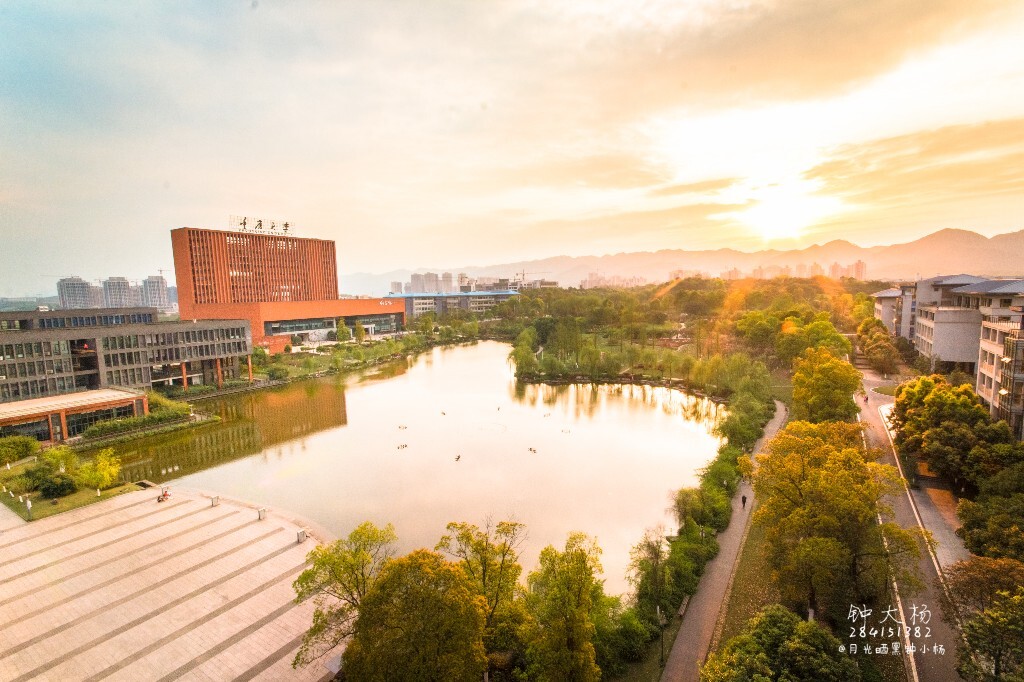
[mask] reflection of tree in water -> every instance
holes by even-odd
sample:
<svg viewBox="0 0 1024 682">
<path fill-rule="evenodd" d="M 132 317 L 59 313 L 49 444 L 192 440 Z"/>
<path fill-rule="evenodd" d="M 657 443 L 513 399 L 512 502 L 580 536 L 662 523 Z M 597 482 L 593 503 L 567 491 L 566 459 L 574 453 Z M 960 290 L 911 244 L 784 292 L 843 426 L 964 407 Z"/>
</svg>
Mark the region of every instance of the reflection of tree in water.
<svg viewBox="0 0 1024 682">
<path fill-rule="evenodd" d="M 690 394 L 679 389 L 641 384 L 531 384 L 520 382 L 512 382 L 511 395 L 516 401 L 532 407 L 545 406 L 570 405 L 576 417 L 594 417 L 610 398 L 658 409 L 669 415 L 680 415 L 690 421 L 696 421 L 708 427 L 716 426 L 727 414 L 725 406 L 703 397 Z"/>
<path fill-rule="evenodd" d="M 297 382 L 268 390 L 250 392 L 201 402 L 200 409 L 219 415 L 222 421 L 214 424 L 136 440 L 117 448 L 122 461 L 122 476 L 127 480 L 147 480 L 159 482 L 179 477 L 230 461 L 253 455 L 275 445 L 282 444 L 317 432 L 347 424 L 347 415 L 344 382 L 335 378 Z"/>
</svg>

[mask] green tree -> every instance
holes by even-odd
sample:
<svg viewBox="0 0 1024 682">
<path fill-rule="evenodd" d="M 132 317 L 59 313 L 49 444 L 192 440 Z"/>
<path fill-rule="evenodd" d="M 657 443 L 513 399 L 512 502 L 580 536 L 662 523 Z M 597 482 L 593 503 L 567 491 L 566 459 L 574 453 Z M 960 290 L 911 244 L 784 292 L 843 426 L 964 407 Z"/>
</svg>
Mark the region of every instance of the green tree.
<svg viewBox="0 0 1024 682">
<path fill-rule="evenodd" d="M 790 605 L 837 614 L 846 598 L 869 599 L 885 593 L 889 575 L 897 575 L 904 583 L 916 581 L 915 559 L 918 551 L 914 536 L 891 523 L 877 524 L 877 514 L 886 510 L 883 498 L 898 491 L 898 475 L 895 468 L 868 460 L 862 450 L 861 426 L 834 421 L 818 424 L 791 422 L 769 443 L 766 454 L 756 456 L 759 465 L 753 479 L 759 506 L 754 519 L 765 527 L 769 558 Z"/>
<path fill-rule="evenodd" d="M 480 680 L 487 664 L 483 642 L 485 602 L 460 566 L 444 559 L 441 555 L 425 550 L 416 550 L 408 555 L 388 562 L 361 602 L 353 636 L 343 655 L 343 665 L 350 679 L 388 682 L 406 680 L 421 682 L 464 680 L 468 682 Z"/>
<path fill-rule="evenodd" d="M 600 670 L 597 665 L 594 639 L 596 630 L 591 613 L 603 595 L 602 584 L 598 577 L 601 572 L 600 549 L 594 540 L 581 533 L 570 533 L 562 552 L 549 545 L 541 551 L 538 568 L 528 575 L 528 601 L 538 627 L 530 646 L 531 670 L 538 680 L 587 682 L 600 679 Z"/>
<path fill-rule="evenodd" d="M 853 397 L 861 383 L 861 374 L 849 363 L 835 356 L 830 350 L 824 349 L 807 349 L 794 363 L 792 415 L 794 419 L 815 422 L 839 420 L 844 421 L 852 420 L 856 416 L 858 409 Z"/>
<path fill-rule="evenodd" d="M 362 344 L 366 337 L 366 330 L 360 321 L 357 320 L 354 325 L 353 331 L 353 335 L 355 340 L 357 344 Z"/>
<path fill-rule="evenodd" d="M 352 634 L 361 603 L 387 563 L 394 556 L 397 537 L 391 524 L 380 529 L 370 522 L 364 522 L 345 538 L 328 545 L 321 545 L 313 549 L 306 558 L 311 567 L 302 572 L 293 584 L 297 603 L 311 598 L 315 606 L 312 625 L 304 635 L 302 643 L 293 661 L 293 667 L 308 664 L 324 655 Z"/>
<path fill-rule="evenodd" d="M 113 485 L 118 479 L 121 468 L 121 460 L 115 456 L 113 448 L 107 448 L 96 454 L 92 459 L 81 466 L 78 471 L 78 479 L 81 484 L 89 488 L 104 489 Z"/>
<path fill-rule="evenodd" d="M 710 657 L 700 671 L 700 681 L 705 682 L 739 682 L 745 680 L 761 682 L 859 682 L 862 674 L 853 659 L 840 651 L 840 641 L 816 623 L 804 621 L 780 605 L 771 605 L 750 620 L 741 634 L 729 640 L 721 650 Z"/>
<path fill-rule="evenodd" d="M 447 532 L 440 540 L 435 548 L 456 558 L 478 593 L 485 598 L 485 641 L 488 651 L 495 651 L 490 644 L 501 615 L 510 613 L 518 581 L 522 568 L 518 561 L 519 550 L 526 537 L 526 525 L 512 521 L 503 521 L 493 524 L 489 518 L 482 529 L 475 525 L 463 522 L 450 522 L 446 528 Z"/>
<path fill-rule="evenodd" d="M 1014 592 L 1006 591 L 998 592 L 991 605 L 964 621 L 962 631 L 970 651 L 960 649 L 960 673 L 968 679 L 986 680 L 1019 680 L 1024 668 L 1024 587 L 1018 586 Z"/>
</svg>

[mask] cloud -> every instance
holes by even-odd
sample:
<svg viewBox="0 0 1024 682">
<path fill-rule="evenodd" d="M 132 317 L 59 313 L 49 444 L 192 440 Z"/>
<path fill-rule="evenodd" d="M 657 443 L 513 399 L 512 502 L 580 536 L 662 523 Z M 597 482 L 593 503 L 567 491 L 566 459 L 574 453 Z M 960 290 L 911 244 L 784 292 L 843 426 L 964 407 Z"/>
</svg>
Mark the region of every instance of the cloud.
<svg viewBox="0 0 1024 682">
<path fill-rule="evenodd" d="M 1024 117 L 976 124 L 951 126 L 873 141 L 865 144 L 845 145 L 833 151 L 828 160 L 809 170 L 804 176 L 821 183 L 821 192 L 841 197 L 848 202 L 872 207 L 880 210 L 894 206 L 941 204 L 1006 194 L 1024 192 Z"/>
<path fill-rule="evenodd" d="M 698 182 L 673 185 L 657 188 L 649 191 L 648 195 L 653 197 L 672 196 L 684 194 L 700 194 L 712 192 L 730 187 L 738 181 L 738 178 L 723 178 Z"/>
<path fill-rule="evenodd" d="M 622 152 L 612 152 L 592 156 L 563 158 L 553 155 L 550 159 L 522 167 L 498 169 L 488 175 L 487 180 L 498 187 L 521 186 L 579 186 L 608 189 L 643 187 L 664 182 L 670 178 L 669 171 L 662 166 L 647 160 L 638 155 Z"/>
</svg>

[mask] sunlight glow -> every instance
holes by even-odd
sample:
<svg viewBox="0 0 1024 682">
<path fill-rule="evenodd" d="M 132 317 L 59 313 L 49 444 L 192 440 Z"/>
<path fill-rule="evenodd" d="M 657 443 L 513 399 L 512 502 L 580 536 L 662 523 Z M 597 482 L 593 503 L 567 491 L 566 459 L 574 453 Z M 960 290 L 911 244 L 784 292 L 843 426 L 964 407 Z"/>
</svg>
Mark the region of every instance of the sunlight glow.
<svg viewBox="0 0 1024 682">
<path fill-rule="evenodd" d="M 766 241 L 799 238 L 805 229 L 838 212 L 843 208 L 842 202 L 835 198 L 815 194 L 816 184 L 802 180 L 765 186 L 753 189 L 747 197 L 757 203 L 747 209 L 727 215 L 748 227 Z"/>
</svg>

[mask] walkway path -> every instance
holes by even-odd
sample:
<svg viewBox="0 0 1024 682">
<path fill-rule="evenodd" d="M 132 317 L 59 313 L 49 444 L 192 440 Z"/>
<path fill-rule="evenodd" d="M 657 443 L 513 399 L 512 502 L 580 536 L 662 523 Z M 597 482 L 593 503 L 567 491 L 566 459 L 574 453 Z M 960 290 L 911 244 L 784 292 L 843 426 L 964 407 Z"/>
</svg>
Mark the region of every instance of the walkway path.
<svg viewBox="0 0 1024 682">
<path fill-rule="evenodd" d="M 312 604 L 295 605 L 291 583 L 305 567 L 305 557 L 317 540 L 297 543 L 300 526 L 270 509 L 262 520 L 255 508 L 225 500 L 216 506 L 200 493 L 174 490 L 169 501 L 158 503 L 155 489 L 125 495 L 2 532 L 0 544 L 0 679 L 18 682 L 30 680 L 250 680 L 321 680 L 331 675 L 322 664 L 294 671 L 290 665 L 302 634 L 311 622 Z"/>
<path fill-rule="evenodd" d="M 5 505 L 0 504 L 0 544 L 2 544 L 3 533 L 10 530 L 15 529 L 27 524 L 28 523 L 16 513 Z"/>
<path fill-rule="evenodd" d="M 936 584 L 942 570 L 955 562 L 970 556 L 955 533 L 958 521 L 955 512 L 957 500 L 941 480 L 927 476 L 919 476 L 920 489 L 905 489 L 886 501 L 893 508 L 889 519 L 908 529 L 922 527 L 931 533 L 937 544 L 934 557 L 923 543 L 919 543 L 922 555 L 917 564 L 925 585 L 921 592 L 911 595 L 905 585 L 899 585 L 906 617 L 909 622 L 913 607 L 926 606 L 932 615 L 928 624 L 932 637 L 927 640 L 918 640 L 916 644 L 928 643 L 930 653 L 915 653 L 913 670 L 919 680 L 926 682 L 953 682 L 961 679 L 956 672 L 956 649 L 960 640 L 958 632 L 943 621 L 941 611 L 941 587 Z M 894 401 L 892 397 L 877 393 L 871 390 L 884 382 L 870 367 L 858 366 L 864 375 L 864 384 L 868 391 L 868 401 L 861 413 L 861 418 L 868 426 L 865 436 L 869 446 L 881 448 L 884 454 L 880 462 L 896 466 L 896 458 L 880 414 L 889 411 Z M 931 654 L 931 647 L 938 643 L 946 647 L 943 655 Z"/>
<path fill-rule="evenodd" d="M 683 615 L 683 620 L 661 678 L 662 682 L 690 682 L 698 680 L 698 671 L 708 655 L 722 607 L 725 602 L 743 539 L 750 521 L 754 498 L 750 483 L 742 482 L 732 501 L 733 515 L 730 525 L 717 536 L 720 548 L 718 555 L 707 564 L 696 593 L 690 598 Z M 754 453 L 760 453 L 765 443 L 775 435 L 787 419 L 787 408 L 777 400 L 775 415 L 765 428 L 764 434 L 755 446 Z M 741 495 L 748 497 L 745 511 L 741 506 Z"/>
</svg>

